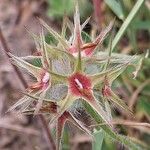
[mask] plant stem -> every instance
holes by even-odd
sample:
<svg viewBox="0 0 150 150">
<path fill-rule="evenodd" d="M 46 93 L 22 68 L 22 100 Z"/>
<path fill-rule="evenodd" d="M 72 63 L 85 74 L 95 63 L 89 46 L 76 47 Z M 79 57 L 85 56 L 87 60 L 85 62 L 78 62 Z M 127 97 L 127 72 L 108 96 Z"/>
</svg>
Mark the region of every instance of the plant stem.
<svg viewBox="0 0 150 150">
<path fill-rule="evenodd" d="M 10 58 L 8 54 L 10 51 L 7 44 L 1 29 L 0 27 L 0 40 L 5 53 L 6 54 L 8 58 Z M 12 65 L 13 68 L 17 74 L 17 75 L 21 82 L 24 87 L 27 88 L 28 87 L 27 83 L 24 78 L 19 69 L 14 65 Z"/>
<path fill-rule="evenodd" d="M 118 32 L 115 37 L 112 43 L 112 51 L 113 51 L 121 38 L 127 29 L 133 19 L 141 7 L 145 1 L 146 0 L 138 0 L 132 9 L 128 16 L 125 20 Z"/>
<path fill-rule="evenodd" d="M 46 139 L 49 144 L 50 148 L 50 150 L 55 150 L 56 148 L 55 144 L 52 137 L 50 132 L 49 129 L 49 128 L 46 121 L 45 117 L 41 114 L 38 116 L 43 126 L 43 128 L 47 136 L 47 138 Z"/>
</svg>

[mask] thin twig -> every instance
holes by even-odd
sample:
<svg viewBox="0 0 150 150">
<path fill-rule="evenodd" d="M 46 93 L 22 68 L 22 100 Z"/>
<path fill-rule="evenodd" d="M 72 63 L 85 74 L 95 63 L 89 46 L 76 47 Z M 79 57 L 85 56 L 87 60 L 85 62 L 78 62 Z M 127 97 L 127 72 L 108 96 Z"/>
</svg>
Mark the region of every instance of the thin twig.
<svg viewBox="0 0 150 150">
<path fill-rule="evenodd" d="M 49 128 L 44 116 L 42 114 L 38 116 L 40 121 L 41 121 L 41 122 L 43 126 L 43 128 L 47 137 L 46 140 L 47 140 L 49 144 L 49 148 L 52 150 L 53 150 L 57 149 L 55 148 L 55 144 L 52 137 L 50 132 L 49 129 Z M 0 29 L 0 40 L 3 47 L 4 51 L 8 58 L 9 58 L 8 52 L 9 54 L 10 50 L 3 35 L 1 28 Z M 16 71 L 17 75 L 21 82 L 25 89 L 26 87 L 27 89 L 28 85 L 26 81 L 22 75 L 22 74 L 18 68 L 16 66 L 12 65 L 14 70 Z"/>
<path fill-rule="evenodd" d="M 10 50 L 7 44 L 1 29 L 0 27 L 0 40 L 4 51 L 8 58 L 10 58 L 8 54 L 10 51 Z M 17 74 L 18 77 L 25 88 L 29 87 L 28 86 L 27 83 L 24 78 L 19 69 L 14 65 L 13 66 L 12 64 L 13 68 Z"/>
<path fill-rule="evenodd" d="M 121 125 L 132 126 L 143 126 L 149 128 L 150 128 L 150 124 L 149 123 L 145 123 L 135 122 L 127 120 L 115 120 L 117 121 L 112 121 L 111 124 Z M 99 123 L 101 124 L 92 125 L 89 127 L 94 127 L 99 126 L 106 125 L 106 123 Z"/>
<path fill-rule="evenodd" d="M 50 132 L 49 129 L 49 128 L 45 119 L 43 115 L 41 114 L 37 115 L 39 116 L 39 118 L 43 125 L 43 127 L 46 133 L 48 138 L 47 139 L 47 140 L 50 144 L 50 148 L 51 150 L 55 150 L 56 149 L 55 144 L 52 137 Z"/>
</svg>

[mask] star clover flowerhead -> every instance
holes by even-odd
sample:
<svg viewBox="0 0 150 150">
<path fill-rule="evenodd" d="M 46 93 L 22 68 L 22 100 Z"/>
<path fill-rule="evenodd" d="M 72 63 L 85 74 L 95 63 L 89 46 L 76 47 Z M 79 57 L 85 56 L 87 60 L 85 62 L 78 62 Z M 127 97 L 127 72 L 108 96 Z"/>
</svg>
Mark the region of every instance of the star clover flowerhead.
<svg viewBox="0 0 150 150">
<path fill-rule="evenodd" d="M 71 28 L 71 36 L 66 39 L 64 35 L 66 35 L 65 31 L 69 23 L 66 21 L 63 26 L 62 33 L 61 35 L 50 27 L 41 19 L 39 19 L 40 23 L 49 31 L 52 36 L 56 39 L 57 43 L 53 43 L 52 45 L 45 43 L 43 28 L 39 38 L 37 35 L 31 34 L 35 41 L 36 45 L 38 51 L 36 56 L 34 55 L 23 58 L 17 57 L 9 53 L 14 64 L 24 69 L 35 78 L 36 78 L 36 82 L 30 84 L 25 93 L 23 98 L 22 98 L 9 109 L 11 111 L 19 107 L 20 111 L 25 114 L 28 113 L 36 114 L 40 113 L 45 114 L 49 114 L 51 118 L 50 123 L 56 123 L 56 131 L 57 149 L 61 148 L 60 147 L 61 139 L 63 132 L 64 127 L 67 121 L 69 121 L 88 134 L 91 135 L 91 131 L 77 118 L 76 118 L 72 112 L 72 107 L 74 107 L 74 102 L 79 101 L 85 108 L 90 115 L 90 112 L 84 104 L 87 103 L 92 111 L 100 118 L 101 122 L 105 123 L 107 130 L 112 131 L 112 135 L 114 133 L 111 129 L 111 114 L 105 106 L 104 102 L 109 101 L 117 106 L 122 108 L 127 111 L 131 111 L 128 107 L 113 91 L 111 87 L 114 80 L 130 65 L 136 66 L 140 60 L 144 59 L 138 56 L 136 57 L 127 56 L 123 56 L 119 54 L 111 54 L 111 45 L 109 48 L 110 52 L 97 52 L 96 50 L 99 45 L 104 41 L 108 34 L 111 30 L 114 23 L 113 21 L 103 30 L 100 33 L 93 41 L 87 42 L 83 40 L 82 35 L 83 30 L 84 26 L 89 22 L 89 17 L 81 26 L 78 4 L 75 7 L 74 24 L 70 24 Z M 60 83 L 64 87 L 68 89 L 62 94 L 63 90 L 55 87 L 56 85 L 60 86 Z M 89 64 L 90 61 L 96 69 L 91 69 L 92 68 Z M 40 61 L 40 65 L 35 65 L 35 61 Z M 94 72 L 88 73 L 89 68 Z M 94 89 L 99 88 L 99 93 Z M 57 92 L 51 92 L 53 88 Z M 59 95 L 59 98 L 56 98 L 56 95 Z M 65 61 L 70 63 L 62 63 Z M 103 87 L 101 91 L 99 87 Z M 86 103 L 81 103 L 84 101 Z M 100 96 L 95 95 L 99 94 Z"/>
</svg>

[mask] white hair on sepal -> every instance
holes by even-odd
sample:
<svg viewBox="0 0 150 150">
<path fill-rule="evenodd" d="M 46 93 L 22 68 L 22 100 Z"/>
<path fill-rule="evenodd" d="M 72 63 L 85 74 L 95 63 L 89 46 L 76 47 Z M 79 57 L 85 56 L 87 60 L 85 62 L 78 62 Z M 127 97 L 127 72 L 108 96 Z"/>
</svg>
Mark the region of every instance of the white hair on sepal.
<svg viewBox="0 0 150 150">
<path fill-rule="evenodd" d="M 90 126 L 91 125 L 93 121 L 91 116 L 88 114 L 83 105 L 81 101 L 76 101 L 73 106 L 75 107 L 72 107 L 69 109 L 70 111 L 75 117 L 76 118 L 80 121 L 86 126 Z"/>
<path fill-rule="evenodd" d="M 52 67 L 55 72 L 62 75 L 67 75 L 72 73 L 71 65 L 69 59 L 68 60 L 65 56 L 63 60 L 63 58 L 61 59 L 56 59 L 51 62 L 53 63 Z"/>
<path fill-rule="evenodd" d="M 46 97 L 51 98 L 49 99 L 53 99 L 57 101 L 58 101 L 64 98 L 67 94 L 68 90 L 67 86 L 66 86 L 63 84 L 56 84 L 52 86 L 48 91 Z"/>
</svg>

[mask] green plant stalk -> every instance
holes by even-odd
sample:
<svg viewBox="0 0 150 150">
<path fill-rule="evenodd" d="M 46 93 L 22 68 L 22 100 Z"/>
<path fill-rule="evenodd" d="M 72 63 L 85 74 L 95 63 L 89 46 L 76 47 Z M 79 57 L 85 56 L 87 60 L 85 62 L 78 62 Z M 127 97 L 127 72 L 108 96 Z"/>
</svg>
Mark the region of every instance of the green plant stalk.
<svg viewBox="0 0 150 150">
<path fill-rule="evenodd" d="M 94 132 L 94 137 L 95 139 L 92 143 L 92 150 L 101 150 L 103 145 L 103 142 L 105 134 L 103 130 L 101 128 L 101 130 Z"/>
<path fill-rule="evenodd" d="M 140 145 L 132 141 L 132 140 L 125 136 L 123 136 L 114 132 L 108 125 L 100 125 L 102 126 L 97 126 L 98 131 L 101 127 L 105 132 L 105 134 L 106 132 L 109 136 L 110 137 L 115 140 L 122 143 L 123 144 L 131 150 L 139 150 L 143 149 L 144 150 L 144 148 L 141 148 Z M 86 109 L 94 120 L 99 124 L 100 123 L 102 123 L 101 119 L 93 109 L 91 109 L 91 106 L 86 103 L 84 103 Z"/>
<path fill-rule="evenodd" d="M 146 0 L 138 0 L 132 9 L 128 16 L 125 20 L 120 29 L 116 35 L 112 43 L 112 51 L 113 51 L 121 38 L 127 29 L 133 19 L 141 7 L 145 1 Z"/>
<path fill-rule="evenodd" d="M 129 29 L 127 31 L 128 37 L 131 43 L 133 49 L 136 50 L 137 48 L 136 35 L 136 33 L 132 25 L 131 25 Z"/>
<path fill-rule="evenodd" d="M 127 29 L 127 34 L 132 46 L 132 47 L 134 50 L 137 49 L 136 37 L 136 33 L 133 27 L 133 25 L 132 23 L 129 27 L 128 31 Z M 128 14 L 128 10 L 125 6 L 123 1 L 120 1 L 123 11 L 126 17 Z M 125 19 L 124 17 L 124 19 L 123 22 Z"/>
</svg>

